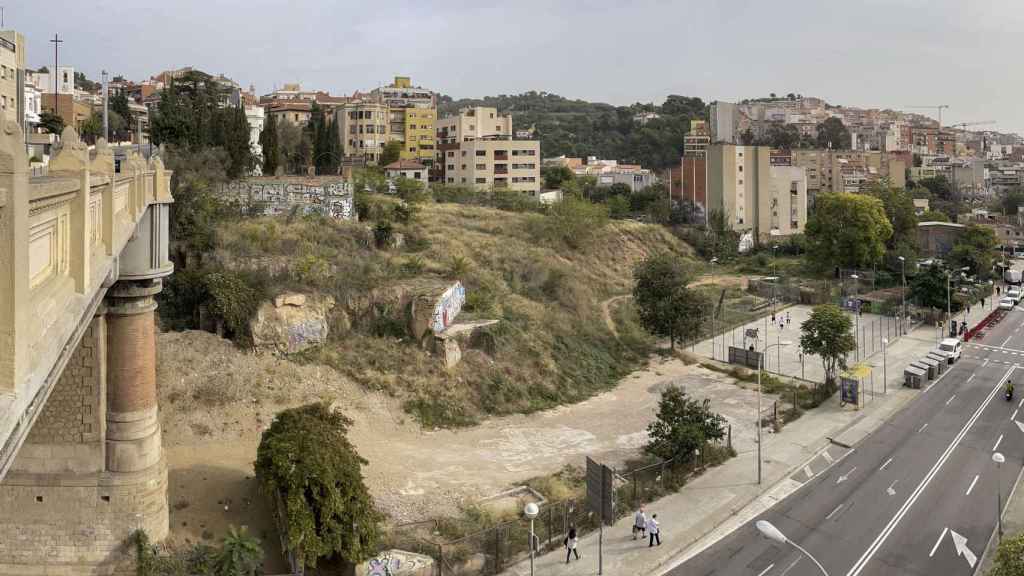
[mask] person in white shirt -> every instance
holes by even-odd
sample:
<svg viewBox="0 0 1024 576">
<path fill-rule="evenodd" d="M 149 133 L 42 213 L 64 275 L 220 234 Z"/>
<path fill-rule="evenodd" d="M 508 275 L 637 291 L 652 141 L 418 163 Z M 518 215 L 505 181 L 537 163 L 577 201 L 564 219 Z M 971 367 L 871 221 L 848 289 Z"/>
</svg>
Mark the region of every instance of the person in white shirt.
<svg viewBox="0 0 1024 576">
<path fill-rule="evenodd" d="M 649 547 L 653 547 L 656 540 L 659 547 L 661 545 L 659 523 L 657 519 L 657 514 L 653 514 L 649 520 L 648 518 L 646 527 L 650 540 Z"/>
<path fill-rule="evenodd" d="M 638 532 L 641 539 L 646 537 L 645 531 L 646 531 L 647 520 L 643 505 L 636 511 L 634 518 L 634 522 L 632 530 L 633 540 L 637 540 Z"/>
</svg>

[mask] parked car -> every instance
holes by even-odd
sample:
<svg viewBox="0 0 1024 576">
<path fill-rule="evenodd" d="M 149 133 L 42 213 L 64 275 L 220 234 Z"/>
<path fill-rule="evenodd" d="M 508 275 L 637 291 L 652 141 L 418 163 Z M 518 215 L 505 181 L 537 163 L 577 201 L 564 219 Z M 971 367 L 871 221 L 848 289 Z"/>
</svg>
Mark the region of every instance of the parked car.
<svg viewBox="0 0 1024 576">
<path fill-rule="evenodd" d="M 962 342 L 957 338 L 946 338 L 941 341 L 937 349 L 938 353 L 946 358 L 949 364 L 953 364 L 960 359 L 962 351 Z"/>
<path fill-rule="evenodd" d="M 1015 307 L 1016 303 L 1013 298 L 1007 296 L 1000 299 L 998 307 L 1002 310 L 1011 310 Z"/>
<path fill-rule="evenodd" d="M 1006 296 L 1013 299 L 1015 304 L 1019 304 L 1024 294 L 1020 288 L 1014 287 L 1007 290 Z"/>
</svg>

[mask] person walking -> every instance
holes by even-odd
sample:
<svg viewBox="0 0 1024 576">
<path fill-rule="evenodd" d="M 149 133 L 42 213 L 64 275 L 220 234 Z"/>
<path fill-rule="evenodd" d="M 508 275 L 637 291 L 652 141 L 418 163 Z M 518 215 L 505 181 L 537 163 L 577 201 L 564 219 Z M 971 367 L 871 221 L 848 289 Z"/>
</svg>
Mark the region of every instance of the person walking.
<svg viewBox="0 0 1024 576">
<path fill-rule="evenodd" d="M 578 561 L 580 559 L 580 555 L 577 550 L 578 538 L 577 529 L 573 523 L 570 527 L 568 534 L 564 542 L 567 551 L 566 560 L 566 564 L 570 563 L 570 558 L 573 554 Z"/>
<path fill-rule="evenodd" d="M 789 326 L 791 322 L 791 318 L 789 310 L 788 312 L 787 310 L 786 315 L 785 322 L 787 326 Z"/>
<path fill-rule="evenodd" d="M 659 547 L 661 544 L 659 523 L 657 519 L 657 514 L 653 514 L 650 519 L 647 520 L 647 531 L 649 535 L 649 547 L 653 547 L 656 540 Z"/>
<path fill-rule="evenodd" d="M 637 539 L 638 533 L 641 539 L 647 538 L 645 533 L 647 521 L 643 505 L 641 505 L 634 515 L 634 522 L 632 530 L 633 541 Z"/>
</svg>

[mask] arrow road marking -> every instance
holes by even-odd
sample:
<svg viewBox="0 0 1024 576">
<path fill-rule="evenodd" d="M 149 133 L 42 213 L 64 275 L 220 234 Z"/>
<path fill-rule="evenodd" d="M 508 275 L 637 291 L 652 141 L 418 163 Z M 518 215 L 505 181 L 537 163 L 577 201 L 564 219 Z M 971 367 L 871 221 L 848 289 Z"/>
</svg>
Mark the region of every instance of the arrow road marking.
<svg viewBox="0 0 1024 576">
<path fill-rule="evenodd" d="M 994 453 L 998 448 L 1004 436 L 1001 434 L 997 440 L 995 444 L 992 449 Z"/>
<path fill-rule="evenodd" d="M 977 557 L 967 546 L 967 538 L 959 534 L 955 531 L 950 530 L 950 534 L 953 540 L 957 555 L 965 558 L 971 568 L 973 569 L 977 561 Z"/>
<path fill-rule="evenodd" d="M 893 460 L 891 457 L 884 463 L 883 463 L 879 469 L 879 471 L 881 471 L 885 469 L 892 461 Z"/>
<path fill-rule="evenodd" d="M 965 494 L 966 495 L 970 495 L 973 489 L 979 478 L 979 475 L 976 475 L 972 481 L 970 485 Z"/>
<path fill-rule="evenodd" d="M 894 487 L 898 480 L 894 480 L 887 489 L 887 494 L 890 496 L 894 496 L 896 492 L 895 493 Z"/>
<path fill-rule="evenodd" d="M 1016 424 L 1021 431 L 1024 432 L 1024 423 L 1023 423 L 1019 421 L 1015 421 Z"/>
<path fill-rule="evenodd" d="M 933 557 L 942 540 L 948 531 L 948 527 L 944 527 L 944 528 L 934 545 L 930 552 L 929 557 Z"/>
<path fill-rule="evenodd" d="M 847 473 L 838 477 L 836 484 L 840 484 L 845 481 L 848 480 L 849 476 L 858 468 L 855 465 L 854 467 L 850 469 Z"/>
</svg>

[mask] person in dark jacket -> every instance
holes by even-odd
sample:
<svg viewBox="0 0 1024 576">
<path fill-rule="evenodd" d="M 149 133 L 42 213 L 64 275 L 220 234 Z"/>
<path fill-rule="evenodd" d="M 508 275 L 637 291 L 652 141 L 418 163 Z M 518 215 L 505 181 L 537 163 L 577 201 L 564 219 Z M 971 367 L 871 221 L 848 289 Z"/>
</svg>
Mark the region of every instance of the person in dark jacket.
<svg viewBox="0 0 1024 576">
<path fill-rule="evenodd" d="M 580 555 L 577 550 L 578 538 L 577 530 L 574 524 L 571 525 L 567 536 L 564 542 L 567 551 L 566 562 L 568 564 L 572 555 L 575 555 L 576 559 L 580 560 Z"/>
</svg>

